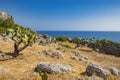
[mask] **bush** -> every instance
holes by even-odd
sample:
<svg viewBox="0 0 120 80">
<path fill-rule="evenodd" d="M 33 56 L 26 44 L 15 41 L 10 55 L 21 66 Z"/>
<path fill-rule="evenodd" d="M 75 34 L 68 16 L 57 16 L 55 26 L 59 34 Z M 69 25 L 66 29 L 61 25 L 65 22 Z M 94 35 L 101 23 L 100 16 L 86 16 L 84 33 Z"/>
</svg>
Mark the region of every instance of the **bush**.
<svg viewBox="0 0 120 80">
<path fill-rule="evenodd" d="M 97 40 L 91 41 L 88 43 L 88 47 L 93 48 L 95 51 L 95 49 L 99 49 L 99 51 L 104 53 L 113 55 L 120 56 L 120 43 L 109 41 L 111 40 L 102 39 L 104 40 Z"/>
<path fill-rule="evenodd" d="M 58 37 L 55 37 L 56 41 L 63 41 L 64 42 L 69 40 L 68 37 L 62 36 Z"/>
<path fill-rule="evenodd" d="M 68 45 L 64 44 L 62 44 L 60 45 L 66 48 L 72 49 L 72 47 Z"/>
</svg>

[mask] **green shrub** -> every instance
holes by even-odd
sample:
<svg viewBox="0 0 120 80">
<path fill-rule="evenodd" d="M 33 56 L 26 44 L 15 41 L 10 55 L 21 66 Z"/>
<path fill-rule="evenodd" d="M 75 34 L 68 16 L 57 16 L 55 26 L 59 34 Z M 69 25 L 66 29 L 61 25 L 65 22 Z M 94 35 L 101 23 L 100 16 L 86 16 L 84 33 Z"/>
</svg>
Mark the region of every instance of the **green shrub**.
<svg viewBox="0 0 120 80">
<path fill-rule="evenodd" d="M 68 41 L 68 37 L 62 36 L 58 36 L 60 37 L 55 37 L 57 41 L 64 41 L 62 42 Z"/>
<path fill-rule="evenodd" d="M 62 44 L 60 45 L 66 48 L 72 49 L 72 47 L 68 45 L 64 44 Z"/>
</svg>

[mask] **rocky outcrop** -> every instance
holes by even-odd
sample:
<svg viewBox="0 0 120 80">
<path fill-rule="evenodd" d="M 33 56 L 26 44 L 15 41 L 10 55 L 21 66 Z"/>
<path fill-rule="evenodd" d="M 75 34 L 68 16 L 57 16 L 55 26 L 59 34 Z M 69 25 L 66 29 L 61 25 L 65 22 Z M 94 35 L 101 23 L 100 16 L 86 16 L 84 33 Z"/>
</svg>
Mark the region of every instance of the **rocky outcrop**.
<svg viewBox="0 0 120 80">
<path fill-rule="evenodd" d="M 37 71 L 41 70 L 42 72 L 53 73 L 60 73 L 65 72 L 69 73 L 72 72 L 71 67 L 70 66 L 66 66 L 61 64 L 60 63 L 56 64 L 49 62 L 40 62 L 37 66 L 35 70 Z"/>
<path fill-rule="evenodd" d="M 120 72 L 117 68 L 113 67 L 110 67 L 110 70 L 113 75 L 120 76 Z"/>
<path fill-rule="evenodd" d="M 95 64 L 91 64 L 87 66 L 89 67 L 86 68 L 86 72 L 89 76 L 93 76 L 91 75 L 95 74 L 99 76 L 102 77 L 106 80 L 107 80 L 110 74 L 108 70 L 105 69 L 105 68 Z"/>
<path fill-rule="evenodd" d="M 82 61 L 86 63 L 90 63 L 89 58 L 84 56 L 81 56 L 79 52 L 76 52 L 74 56 L 71 57 L 71 59 L 76 60 Z"/>
<path fill-rule="evenodd" d="M 45 49 L 44 54 L 52 57 L 63 58 L 63 54 L 59 51 L 58 50 L 54 51 L 50 50 L 46 50 Z"/>
<path fill-rule="evenodd" d="M 0 11 L 0 20 L 12 19 L 13 21 L 13 16 L 10 15 L 2 11 Z"/>
</svg>

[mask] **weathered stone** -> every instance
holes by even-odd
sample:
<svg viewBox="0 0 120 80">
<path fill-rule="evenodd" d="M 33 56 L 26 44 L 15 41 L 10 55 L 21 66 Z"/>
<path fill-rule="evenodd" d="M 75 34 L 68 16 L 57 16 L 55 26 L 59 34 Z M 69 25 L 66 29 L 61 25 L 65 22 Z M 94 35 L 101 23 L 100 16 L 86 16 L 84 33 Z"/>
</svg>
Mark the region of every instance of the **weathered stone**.
<svg viewBox="0 0 120 80">
<path fill-rule="evenodd" d="M 0 20 L 12 19 L 13 21 L 13 17 L 10 15 L 2 11 L 0 11 Z"/>
<path fill-rule="evenodd" d="M 62 57 L 62 53 L 60 51 L 56 51 L 52 54 L 57 57 Z"/>
<path fill-rule="evenodd" d="M 7 60 L 13 58 L 11 55 L 8 55 L 4 53 L 0 53 L 0 56 L 4 58 L 3 59 Z"/>
<path fill-rule="evenodd" d="M 45 55 L 47 55 L 52 56 L 53 54 L 51 50 L 46 50 L 44 51 Z"/>
<path fill-rule="evenodd" d="M 92 76 L 95 72 L 98 76 L 102 77 L 106 80 L 107 80 L 110 74 L 109 75 L 109 70 L 108 72 L 105 68 L 95 64 L 92 64 L 88 65 L 88 67 L 86 69 L 87 74 L 90 76 Z"/>
<path fill-rule="evenodd" d="M 89 61 L 88 57 L 80 56 L 80 59 L 78 59 L 84 62 L 89 63 Z"/>
<path fill-rule="evenodd" d="M 80 59 L 76 56 L 72 56 L 71 59 L 75 60 L 79 60 Z"/>
<path fill-rule="evenodd" d="M 78 51 L 77 53 L 76 51 L 75 56 L 80 57 L 80 53 Z"/>
<path fill-rule="evenodd" d="M 95 76 L 90 76 L 92 77 L 82 78 L 77 79 L 79 80 L 101 80 L 99 77 Z"/>
<path fill-rule="evenodd" d="M 63 50 L 63 47 L 59 45 L 57 49 L 56 47 L 56 50 Z"/>
<path fill-rule="evenodd" d="M 93 77 L 89 77 L 85 80 L 102 80 L 100 78 L 96 76 L 91 76 Z"/>
<path fill-rule="evenodd" d="M 57 73 L 68 72 L 68 73 L 72 72 L 71 67 L 70 66 L 66 66 L 59 63 L 57 64 L 52 63 L 48 62 L 41 62 L 37 65 L 36 69 L 37 70 L 35 71 L 40 70 L 43 72 L 53 73 Z"/>
<path fill-rule="evenodd" d="M 43 37 L 43 38 L 47 39 L 45 38 L 49 38 L 50 37 L 46 34 L 44 34 Z"/>
<path fill-rule="evenodd" d="M 60 57 L 62 58 L 63 57 L 61 52 L 59 51 L 54 51 L 54 52 L 51 50 L 46 50 L 44 51 L 45 55 L 47 55 L 53 57 L 61 58 Z"/>
<path fill-rule="evenodd" d="M 111 73 L 117 76 L 120 76 L 120 72 L 117 68 L 113 67 L 110 67 L 110 69 Z"/>
</svg>

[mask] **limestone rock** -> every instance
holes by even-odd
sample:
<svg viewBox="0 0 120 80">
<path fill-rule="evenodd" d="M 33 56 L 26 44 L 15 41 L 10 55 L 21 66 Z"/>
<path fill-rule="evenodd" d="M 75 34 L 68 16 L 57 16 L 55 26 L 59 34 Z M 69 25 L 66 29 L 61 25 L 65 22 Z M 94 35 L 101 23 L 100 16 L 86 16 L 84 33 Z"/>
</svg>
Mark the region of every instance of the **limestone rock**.
<svg viewBox="0 0 120 80">
<path fill-rule="evenodd" d="M 96 76 L 91 76 L 93 77 L 89 77 L 85 80 L 102 80 L 100 78 Z"/>
<path fill-rule="evenodd" d="M 60 63 L 56 64 L 49 62 L 41 62 L 37 65 L 36 70 L 36 71 L 39 70 L 43 71 L 42 72 L 55 73 L 60 73 L 65 72 L 69 73 L 72 72 L 71 67 L 70 66 L 66 66 L 61 64 Z"/>
<path fill-rule="evenodd" d="M 110 74 L 109 75 L 109 70 L 108 72 L 105 68 L 95 64 L 92 64 L 88 65 L 88 67 L 86 69 L 87 74 L 90 76 L 92 76 L 95 72 L 98 76 L 102 77 L 106 80 L 107 80 Z"/>
<path fill-rule="evenodd" d="M 78 59 L 84 62 L 89 63 L 89 61 L 88 57 L 80 56 L 80 59 Z"/>
<path fill-rule="evenodd" d="M 117 76 L 120 76 L 120 72 L 117 68 L 113 67 L 110 67 L 110 69 L 111 73 Z"/>
<path fill-rule="evenodd" d="M 2 11 L 0 11 L 0 18 L 1 20 L 12 19 L 13 21 L 13 17 L 10 15 Z"/>
<path fill-rule="evenodd" d="M 75 60 L 79 60 L 80 59 L 76 56 L 72 56 L 71 59 Z"/>
<path fill-rule="evenodd" d="M 61 52 L 57 50 L 55 51 L 50 50 L 46 50 L 45 49 L 44 54 L 52 57 L 63 58 L 63 56 Z"/>
</svg>

